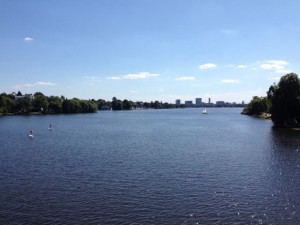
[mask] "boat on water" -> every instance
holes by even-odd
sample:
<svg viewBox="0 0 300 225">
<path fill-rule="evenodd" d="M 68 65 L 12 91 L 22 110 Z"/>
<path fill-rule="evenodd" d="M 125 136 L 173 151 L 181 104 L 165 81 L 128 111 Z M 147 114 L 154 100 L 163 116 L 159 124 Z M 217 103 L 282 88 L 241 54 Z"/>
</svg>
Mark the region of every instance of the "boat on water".
<svg viewBox="0 0 300 225">
<path fill-rule="evenodd" d="M 33 138 L 34 137 L 33 132 L 30 128 L 30 130 L 28 136 L 29 137 Z"/>
<path fill-rule="evenodd" d="M 206 107 L 202 112 L 202 114 L 207 114 L 207 112 Z"/>
</svg>

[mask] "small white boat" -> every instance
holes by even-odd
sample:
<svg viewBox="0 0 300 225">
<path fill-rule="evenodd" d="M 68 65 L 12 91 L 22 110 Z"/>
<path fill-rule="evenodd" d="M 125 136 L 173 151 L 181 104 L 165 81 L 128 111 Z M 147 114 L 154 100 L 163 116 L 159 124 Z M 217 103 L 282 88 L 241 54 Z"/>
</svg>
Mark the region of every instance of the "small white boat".
<svg viewBox="0 0 300 225">
<path fill-rule="evenodd" d="M 202 112 L 203 114 L 207 114 L 207 112 L 206 107 Z"/>
<path fill-rule="evenodd" d="M 28 136 L 29 137 L 33 138 L 34 137 L 33 132 L 30 128 L 30 130 Z"/>
</svg>

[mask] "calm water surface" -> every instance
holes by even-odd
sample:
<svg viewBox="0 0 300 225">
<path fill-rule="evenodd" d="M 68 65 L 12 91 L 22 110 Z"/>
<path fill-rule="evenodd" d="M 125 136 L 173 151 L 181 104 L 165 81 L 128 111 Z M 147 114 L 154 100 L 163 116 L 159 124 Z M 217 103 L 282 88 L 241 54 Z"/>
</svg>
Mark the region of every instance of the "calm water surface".
<svg viewBox="0 0 300 225">
<path fill-rule="evenodd" d="M 273 129 L 270 121 L 240 115 L 241 109 L 209 109 L 208 115 L 202 115 L 200 109 L 179 109 L 177 110 L 146 110 L 122 112 L 100 112 L 93 114 L 42 116 L 24 116 L 0 117 L 0 224 L 300 224 L 300 132 Z M 34 139 L 27 136 L 29 129 L 33 129 Z M 55 129 L 48 130 L 50 122 Z"/>
</svg>

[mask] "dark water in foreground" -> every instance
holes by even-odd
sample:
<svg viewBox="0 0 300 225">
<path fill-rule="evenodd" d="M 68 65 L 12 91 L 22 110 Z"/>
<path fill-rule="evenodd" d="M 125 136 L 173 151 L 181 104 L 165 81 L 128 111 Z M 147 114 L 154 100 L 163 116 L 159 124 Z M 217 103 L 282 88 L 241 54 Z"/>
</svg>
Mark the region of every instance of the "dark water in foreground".
<svg viewBox="0 0 300 225">
<path fill-rule="evenodd" d="M 30 116 L 0 117 L 0 224 L 300 224 L 300 133 L 287 130 L 274 130 L 270 121 L 239 115 L 241 109 L 210 109 L 207 115 L 202 115 L 199 109 L 186 109 L 182 110 L 160 110 L 117 112 L 100 112 L 96 114 L 45 116 Z M 31 139 L 27 135 L 29 128 L 33 129 L 35 137 Z M 54 126 L 54 130 L 47 130 L 50 123 Z"/>
</svg>

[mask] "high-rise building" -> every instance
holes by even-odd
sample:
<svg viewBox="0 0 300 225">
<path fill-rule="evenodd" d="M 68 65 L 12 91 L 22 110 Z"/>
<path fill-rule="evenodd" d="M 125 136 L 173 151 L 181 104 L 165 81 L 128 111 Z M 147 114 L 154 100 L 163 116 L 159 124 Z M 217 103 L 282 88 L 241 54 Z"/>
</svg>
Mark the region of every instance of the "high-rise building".
<svg viewBox="0 0 300 225">
<path fill-rule="evenodd" d="M 176 101 L 176 106 L 180 106 L 181 102 L 180 98 L 179 100 L 178 98 Z"/>
<path fill-rule="evenodd" d="M 196 106 L 201 106 L 202 104 L 202 98 L 196 98 L 195 100 Z"/>
<path fill-rule="evenodd" d="M 192 107 L 193 106 L 193 102 L 191 101 L 185 101 L 185 106 L 188 107 Z"/>
<path fill-rule="evenodd" d="M 208 101 L 209 105 L 211 102 L 211 98 L 209 98 Z"/>
</svg>

